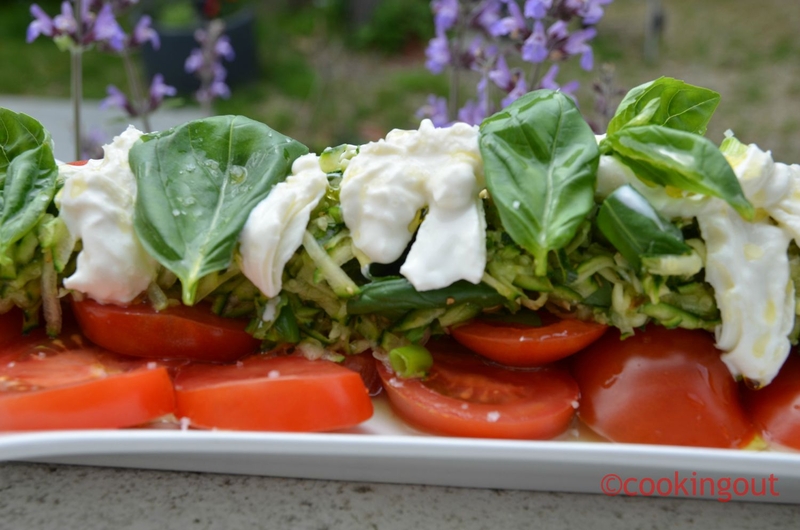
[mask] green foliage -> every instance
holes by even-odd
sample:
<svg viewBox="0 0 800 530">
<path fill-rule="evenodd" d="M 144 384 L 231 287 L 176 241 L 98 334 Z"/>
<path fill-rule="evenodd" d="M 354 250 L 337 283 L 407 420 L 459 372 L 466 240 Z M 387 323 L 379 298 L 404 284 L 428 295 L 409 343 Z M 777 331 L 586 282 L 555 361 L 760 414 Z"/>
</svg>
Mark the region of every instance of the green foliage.
<svg viewBox="0 0 800 530">
<path fill-rule="evenodd" d="M 370 21 L 356 32 L 352 42 L 355 47 L 361 49 L 373 49 L 388 54 L 395 54 L 404 50 L 407 46 L 419 42 L 425 42 L 433 36 L 433 21 L 429 0 L 384 0 L 377 5 Z"/>
</svg>

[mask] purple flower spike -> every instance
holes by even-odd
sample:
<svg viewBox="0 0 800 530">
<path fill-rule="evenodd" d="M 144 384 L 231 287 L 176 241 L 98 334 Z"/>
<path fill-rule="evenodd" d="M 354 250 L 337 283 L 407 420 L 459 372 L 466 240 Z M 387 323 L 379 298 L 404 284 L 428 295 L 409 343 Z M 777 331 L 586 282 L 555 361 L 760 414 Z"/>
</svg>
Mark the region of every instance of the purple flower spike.
<svg viewBox="0 0 800 530">
<path fill-rule="evenodd" d="M 515 77 L 513 87 L 506 97 L 501 102 L 501 106 L 504 108 L 512 103 L 528 92 L 527 84 L 525 80 L 525 77 L 520 70 L 516 70 L 514 77 Z"/>
<path fill-rule="evenodd" d="M 541 80 L 540 83 L 540 88 L 560 91 L 575 100 L 574 92 L 580 87 L 577 81 L 568 82 L 568 83 L 562 86 L 555 81 L 555 78 L 559 71 L 559 65 L 553 64 Z"/>
<path fill-rule="evenodd" d="M 459 14 L 459 4 L 458 0 L 433 0 L 431 6 L 434 13 L 434 24 L 437 33 L 443 33 L 454 26 Z"/>
<path fill-rule="evenodd" d="M 554 42 L 562 41 L 567 39 L 569 35 L 567 24 L 564 20 L 559 20 L 555 22 L 548 28 L 547 33 L 548 39 Z"/>
<path fill-rule="evenodd" d="M 96 17 L 92 31 L 95 40 L 107 43 L 110 48 L 115 51 L 123 51 L 126 37 L 124 32 L 117 22 L 114 16 L 111 4 L 104 4 Z"/>
<path fill-rule="evenodd" d="M 204 60 L 202 52 L 199 48 L 194 48 L 191 52 L 187 58 L 184 66 L 186 73 L 193 73 L 199 70 L 203 66 Z"/>
<path fill-rule="evenodd" d="M 577 31 L 570 35 L 564 46 L 564 50 L 567 54 L 572 55 L 581 54 L 581 67 L 585 70 L 591 70 L 593 66 L 593 54 L 591 46 L 587 42 L 596 36 L 596 31 L 593 27 Z"/>
<path fill-rule="evenodd" d="M 612 3 L 613 0 L 587 0 L 577 14 L 583 18 L 583 23 L 587 25 L 593 25 L 598 23 L 604 14 L 603 6 Z"/>
<path fill-rule="evenodd" d="M 513 0 L 506 0 L 510 16 L 500 19 L 489 28 L 490 34 L 495 37 L 508 35 L 512 38 L 517 38 L 527 32 L 527 24 L 517 3 Z"/>
<path fill-rule="evenodd" d="M 422 107 L 417 111 L 416 116 L 419 120 L 426 118 L 430 119 L 435 127 L 445 127 L 449 122 L 447 98 L 443 97 L 438 97 L 434 95 L 428 95 L 427 104 Z"/>
<path fill-rule="evenodd" d="M 511 89 L 513 81 L 512 76 L 504 56 L 500 54 L 495 64 L 495 68 L 488 73 L 489 79 L 495 83 L 500 88 L 506 91 Z"/>
<path fill-rule="evenodd" d="M 552 6 L 554 0 L 526 0 L 524 7 L 524 16 L 538 20 L 542 19 L 546 16 L 548 11 Z"/>
<path fill-rule="evenodd" d="M 131 46 L 138 47 L 149 41 L 155 50 L 160 49 L 160 39 L 157 32 L 152 27 L 152 21 L 151 17 L 147 15 L 143 15 L 136 24 L 130 42 Z"/>
<path fill-rule="evenodd" d="M 155 74 L 152 80 L 149 92 L 150 98 L 150 106 L 153 111 L 158 107 L 159 107 L 165 97 L 170 96 L 175 96 L 177 92 L 175 87 L 165 84 L 163 74 Z"/>
<path fill-rule="evenodd" d="M 101 101 L 100 106 L 101 109 L 119 108 L 125 111 L 129 116 L 134 117 L 138 116 L 139 114 L 123 92 L 113 85 L 107 85 L 107 97 Z"/>
<path fill-rule="evenodd" d="M 481 4 L 474 13 L 474 24 L 488 33 L 491 33 L 491 27 L 501 19 L 500 13 L 503 4 L 503 0 L 487 0 Z"/>
<path fill-rule="evenodd" d="M 523 44 L 521 52 L 522 60 L 533 63 L 542 63 L 548 56 L 547 39 L 542 22 L 537 20 L 535 24 L 533 33 L 527 38 Z"/>
<path fill-rule="evenodd" d="M 233 47 L 231 46 L 229 38 L 225 35 L 220 36 L 215 45 L 214 48 L 215 53 L 220 57 L 224 58 L 228 61 L 233 61 L 235 57 L 235 53 Z"/>
<path fill-rule="evenodd" d="M 29 44 L 41 35 L 49 37 L 53 36 L 53 20 L 36 4 L 32 4 L 30 7 L 30 12 L 34 19 L 29 25 L 27 29 L 26 40 Z"/>
<path fill-rule="evenodd" d="M 75 18 L 71 3 L 65 0 L 61 5 L 61 14 L 57 15 L 53 20 L 53 27 L 58 33 L 65 34 L 73 34 L 77 32 L 78 24 L 77 20 Z"/>
<path fill-rule="evenodd" d="M 426 50 L 426 58 L 427 56 L 426 66 L 431 72 L 436 74 L 441 73 L 451 60 L 451 56 L 447 36 L 443 33 L 439 33 L 436 37 L 431 40 Z"/>
</svg>

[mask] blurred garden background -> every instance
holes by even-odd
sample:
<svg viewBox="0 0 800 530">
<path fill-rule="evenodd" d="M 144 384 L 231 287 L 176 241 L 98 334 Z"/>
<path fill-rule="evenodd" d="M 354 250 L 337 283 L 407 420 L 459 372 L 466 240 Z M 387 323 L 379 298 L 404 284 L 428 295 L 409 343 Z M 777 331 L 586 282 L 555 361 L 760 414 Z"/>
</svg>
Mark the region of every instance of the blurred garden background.
<svg viewBox="0 0 800 530">
<path fill-rule="evenodd" d="M 450 77 L 426 70 L 426 48 L 435 31 L 429 0 L 242 0 L 219 2 L 227 9 L 243 4 L 253 13 L 253 50 L 236 49 L 238 60 L 249 61 L 245 71 L 230 75 L 230 98 L 214 100 L 212 111 L 217 114 L 242 114 L 262 122 L 309 145 L 314 150 L 345 142 L 358 143 L 379 138 L 393 128 L 414 128 L 420 122 L 415 112 L 427 102 L 429 94 L 450 95 Z M 577 60 L 564 62 L 558 77 L 562 82 L 576 79 L 581 85 L 574 93 L 586 118 L 596 119 L 594 84 L 602 77 L 606 85 L 623 91 L 660 76 L 671 76 L 718 91 L 723 98 L 707 134 L 719 144 L 725 130 L 732 129 L 740 139 L 772 150 L 777 161 L 800 162 L 800 3 L 795 0 L 660 0 L 615 0 L 604 7 L 606 13 L 596 26 L 597 36 L 591 42 L 594 58 L 593 71 L 583 71 Z M 26 29 L 32 20 L 29 0 L 0 0 L 0 94 L 68 98 L 70 94 L 69 53 L 60 51 L 51 39 L 41 38 L 26 44 Z M 107 95 L 107 85 L 126 86 L 125 66 L 117 55 L 95 50 L 84 54 L 84 96 L 87 106 L 96 105 Z M 157 12 L 164 29 L 181 21 L 181 0 L 169 0 L 167 10 Z M 198 106 L 189 92 L 167 100 L 167 106 Z M 37 0 L 37 4 L 50 16 L 61 10 L 60 0 Z M 476 80 L 462 75 L 459 81 L 474 92 Z M 119 22 L 127 29 L 133 27 L 136 5 L 133 14 Z M 133 58 L 138 69 L 145 71 L 139 52 Z M 662 13 L 654 18 L 652 8 L 660 4 Z"/>
</svg>

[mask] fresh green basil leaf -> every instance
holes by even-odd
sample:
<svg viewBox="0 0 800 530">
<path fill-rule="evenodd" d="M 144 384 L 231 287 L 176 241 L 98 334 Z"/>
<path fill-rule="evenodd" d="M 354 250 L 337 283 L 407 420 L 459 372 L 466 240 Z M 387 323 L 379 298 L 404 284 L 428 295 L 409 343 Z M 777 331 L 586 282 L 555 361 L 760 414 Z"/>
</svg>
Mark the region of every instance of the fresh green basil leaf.
<svg viewBox="0 0 800 530">
<path fill-rule="evenodd" d="M 347 311 L 349 315 L 379 313 L 379 314 L 403 312 L 418 309 L 426 309 L 443 308 L 457 304 L 470 303 L 483 307 L 490 307 L 504 303 L 506 299 L 493 288 L 483 283 L 475 284 L 462 280 L 456 282 L 445 288 L 421 292 L 417 291 L 406 278 L 395 278 L 386 280 L 376 280 L 363 286 L 359 297 L 347 301 Z"/>
<path fill-rule="evenodd" d="M 40 145 L 51 142 L 50 135 L 42 125 L 32 117 L 0 107 L 0 179 L 5 178 L 9 163 L 17 156 Z M 0 180 L 0 188 L 3 184 Z"/>
<path fill-rule="evenodd" d="M 595 136 L 571 99 L 562 93 L 548 90 L 539 90 L 523 96 L 503 111 L 485 120 L 481 125 L 479 143 L 484 165 L 486 183 L 506 231 L 516 243 L 530 252 L 535 258 L 535 273 L 543 277 L 547 271 L 547 255 L 550 250 L 561 248 L 571 241 L 580 225 L 595 204 L 593 198 L 599 154 Z"/>
<path fill-rule="evenodd" d="M 28 116 L 0 108 L 0 263 L 8 264 L 10 259 L 6 254 L 10 246 L 18 241 L 31 231 L 42 218 L 52 201 L 56 186 L 57 168 L 52 149 L 50 135 L 39 122 Z"/>
<path fill-rule="evenodd" d="M 684 241 L 681 231 L 656 211 L 643 195 L 627 184 L 616 190 L 606 198 L 598 212 L 597 225 L 601 232 L 633 267 L 640 271 L 642 256 L 677 255 L 690 253 L 691 249 Z"/>
<path fill-rule="evenodd" d="M 746 219 L 752 219 L 754 212 L 753 207 L 745 197 L 735 173 L 717 146 L 702 136 L 661 126 L 648 125 L 626 128 L 606 137 L 606 141 L 616 157 L 629 167 L 637 177 L 646 182 L 663 186 L 670 186 L 686 191 L 718 197 L 726 201 Z"/>
<path fill-rule="evenodd" d="M 674 129 L 704 135 L 707 128 L 708 123 L 720 101 L 720 95 L 712 90 L 691 85 L 673 78 L 663 77 L 632 89 L 623 99 L 609 125 L 607 133 L 612 134 L 626 127 L 644 125 L 660 125 Z"/>
<path fill-rule="evenodd" d="M 194 304 L 198 281 L 205 275 L 228 267 L 239 235 L 252 209 L 269 194 L 274 185 L 286 178 L 295 159 L 309 151 L 299 142 L 274 131 L 265 125 L 241 116 L 220 116 L 194 121 L 164 132 L 144 136 L 131 150 L 129 158 L 138 186 L 134 220 L 136 232 L 148 252 L 181 280 L 183 288 L 183 302 L 188 305 Z"/>
</svg>

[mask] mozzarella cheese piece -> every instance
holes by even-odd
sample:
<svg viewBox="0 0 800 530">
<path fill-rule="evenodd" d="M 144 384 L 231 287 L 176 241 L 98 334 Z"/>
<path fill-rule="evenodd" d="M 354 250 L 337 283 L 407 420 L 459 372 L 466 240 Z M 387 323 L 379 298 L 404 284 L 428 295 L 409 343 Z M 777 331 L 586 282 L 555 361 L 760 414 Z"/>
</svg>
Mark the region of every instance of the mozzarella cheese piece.
<svg viewBox="0 0 800 530">
<path fill-rule="evenodd" d="M 793 327 L 795 318 L 795 295 L 787 253 L 788 246 L 793 236 L 792 231 L 773 224 L 764 210 L 777 218 L 793 210 L 800 212 L 800 202 L 791 195 L 792 181 L 788 167 L 774 162 L 771 155 L 752 144 L 741 150 L 726 154 L 747 198 L 760 212 L 754 222 L 747 222 L 733 212 L 730 206 L 714 199 L 715 207 L 697 217 L 707 249 L 706 279 L 714 288 L 723 323 L 716 330 L 717 346 L 727 352 L 721 357 L 734 376 L 742 376 L 762 386 L 769 384 L 776 375 L 788 355 L 791 346 L 788 336 Z"/>
<path fill-rule="evenodd" d="M 131 126 L 104 148 L 104 159 L 91 160 L 84 166 L 59 165 L 59 175 L 66 181 L 56 200 L 60 214 L 73 238 L 82 239 L 82 249 L 77 258 L 76 273 L 64 280 L 64 287 L 84 293 L 100 303 L 127 304 L 146 289 L 156 274 L 156 261 L 147 254 L 134 231 L 133 218 L 137 187 L 135 178 L 128 162 L 128 152 L 143 133 Z"/>
<path fill-rule="evenodd" d="M 596 196 L 603 198 L 623 184 L 628 183 L 644 196 L 657 211 L 669 219 L 696 217 L 706 246 L 705 279 L 713 287 L 722 322 L 715 330 L 717 347 L 725 352 L 722 358 L 734 376 L 742 376 L 759 385 L 768 385 L 777 374 L 790 350 L 789 334 L 793 328 L 795 315 L 795 296 L 787 254 L 788 245 L 793 237 L 800 243 L 800 166 L 788 166 L 773 161 L 770 153 L 749 145 L 736 152 L 726 154 L 747 198 L 760 211 L 753 222 L 746 221 L 725 202 L 717 198 L 686 192 L 669 194 L 663 187 L 647 185 L 635 177 L 629 168 L 611 156 L 602 156 L 599 164 Z M 769 216 L 779 222 L 781 226 L 774 226 Z"/>
<path fill-rule="evenodd" d="M 791 280 L 787 249 L 792 237 L 779 227 L 772 225 L 766 220 L 758 222 L 747 222 L 727 204 L 719 200 L 715 202 L 718 208 L 697 217 L 706 248 L 706 281 L 713 287 L 722 322 L 715 330 L 717 347 L 726 352 L 721 357 L 734 376 L 742 376 L 760 385 L 768 385 L 777 374 L 788 354 L 791 346 L 788 337 L 794 323 L 794 288 Z"/>
<path fill-rule="evenodd" d="M 391 263 L 400 257 L 414 235 L 415 220 L 423 208 L 428 208 L 414 242 L 400 271 L 419 292 L 445 287 L 458 280 L 480 283 L 486 264 L 485 234 L 486 225 L 479 192 L 484 188 L 482 164 L 478 146 L 478 128 L 460 123 L 447 128 L 435 128 L 429 120 L 424 120 L 417 131 L 393 130 L 385 139 L 363 146 L 344 171 L 340 194 L 341 207 L 345 223 L 351 231 L 354 246 L 367 262 Z"/>
<path fill-rule="evenodd" d="M 319 157 L 313 154 L 307 154 L 294 161 L 292 168 L 292 174 L 284 181 L 276 185 L 266 197 L 251 212 L 239 238 L 242 258 L 242 272 L 262 293 L 271 298 L 279 294 L 282 287 L 282 275 L 285 265 L 302 243 L 303 236 L 310 219 L 311 212 L 318 204 L 327 189 L 327 176 L 319 167 Z"/>
</svg>

